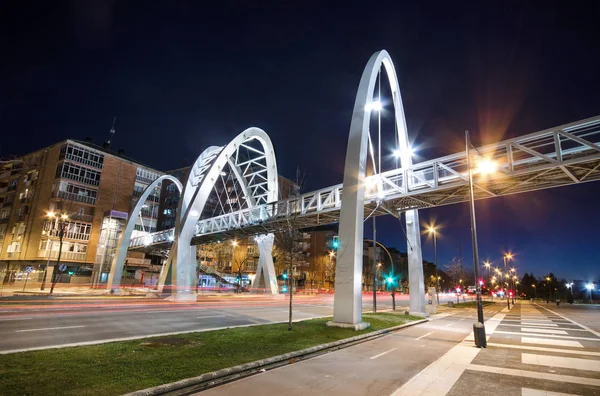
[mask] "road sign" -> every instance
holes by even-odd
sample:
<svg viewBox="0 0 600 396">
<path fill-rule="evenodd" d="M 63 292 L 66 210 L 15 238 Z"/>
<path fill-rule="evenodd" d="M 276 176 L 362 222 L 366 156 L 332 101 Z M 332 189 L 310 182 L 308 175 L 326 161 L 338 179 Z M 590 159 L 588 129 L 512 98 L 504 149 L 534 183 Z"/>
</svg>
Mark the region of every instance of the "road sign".
<svg viewBox="0 0 600 396">
<path fill-rule="evenodd" d="M 26 272 L 29 273 L 33 271 L 33 267 L 31 266 L 27 266 L 26 268 Z"/>
<path fill-rule="evenodd" d="M 59 271 L 61 272 L 65 272 L 66 268 L 67 270 L 67 265 L 65 264 L 60 264 L 59 267 Z"/>
</svg>

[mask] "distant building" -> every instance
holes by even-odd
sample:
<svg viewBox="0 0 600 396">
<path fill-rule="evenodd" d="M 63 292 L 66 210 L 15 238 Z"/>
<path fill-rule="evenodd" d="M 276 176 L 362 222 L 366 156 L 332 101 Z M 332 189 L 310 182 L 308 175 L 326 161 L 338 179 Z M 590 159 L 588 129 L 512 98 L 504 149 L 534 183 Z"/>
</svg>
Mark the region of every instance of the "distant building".
<svg viewBox="0 0 600 396">
<path fill-rule="evenodd" d="M 48 213 L 65 214 L 67 218 L 60 262 L 67 264 L 68 268 L 59 278 L 60 283 L 105 283 L 119 237 L 132 207 L 145 189 L 162 173 L 126 157 L 122 151 L 112 152 L 106 143 L 102 148 L 87 141 L 65 140 L 21 157 L 0 163 L 0 269 L 3 273 L 4 282 L 19 282 L 25 279 L 25 269 L 31 266 L 33 270 L 29 276 L 29 282 L 38 282 L 42 280 L 46 265 L 50 263 L 47 279 L 48 285 L 51 278 L 52 267 L 58 255 L 59 248 L 57 218 L 49 218 Z M 159 189 L 149 196 L 135 229 L 141 231 L 155 231 L 158 214 Z M 128 262 L 134 281 L 143 282 L 143 270 L 151 270 L 150 260 L 132 257 Z"/>
</svg>

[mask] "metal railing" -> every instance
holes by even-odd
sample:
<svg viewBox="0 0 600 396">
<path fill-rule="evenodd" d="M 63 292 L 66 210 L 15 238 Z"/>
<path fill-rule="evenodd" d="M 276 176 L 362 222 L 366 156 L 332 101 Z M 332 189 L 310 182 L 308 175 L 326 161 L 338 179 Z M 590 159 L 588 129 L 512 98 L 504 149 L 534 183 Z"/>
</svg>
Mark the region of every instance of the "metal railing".
<svg viewBox="0 0 600 396">
<path fill-rule="evenodd" d="M 58 190 L 60 191 L 53 192 L 53 197 L 81 203 L 92 205 L 96 205 L 96 197 L 94 197 Z"/>
<path fill-rule="evenodd" d="M 486 198 L 524 192 L 600 179 L 600 116 L 598 116 L 478 148 L 471 154 L 495 163 L 498 171 L 491 176 L 475 172 L 473 176 L 476 199 Z M 365 178 L 365 205 L 377 209 L 385 203 L 396 211 L 403 211 L 466 201 L 468 180 L 467 155 L 465 151 L 456 154 L 385 172 Z M 198 221 L 195 233 L 197 239 L 213 234 L 216 238 L 238 232 L 248 235 L 271 231 L 291 217 L 306 219 L 306 227 L 338 222 L 343 192 L 342 183 L 288 199 L 249 208 Z M 173 234 L 173 229 L 131 240 L 131 247 L 167 242 Z M 387 213 L 383 210 L 373 215 Z"/>
<path fill-rule="evenodd" d="M 85 261 L 87 253 L 85 252 L 78 252 L 64 251 L 64 249 L 61 253 L 61 260 Z M 47 251 L 49 250 L 38 250 L 38 257 L 43 258 L 58 259 L 58 250 Z"/>
<path fill-rule="evenodd" d="M 65 231 L 63 238 L 66 239 L 78 240 L 83 241 L 89 241 L 90 237 L 90 234 L 83 233 L 72 231 Z M 55 229 L 48 231 L 48 235 L 55 237 L 58 237 L 59 231 Z"/>
</svg>

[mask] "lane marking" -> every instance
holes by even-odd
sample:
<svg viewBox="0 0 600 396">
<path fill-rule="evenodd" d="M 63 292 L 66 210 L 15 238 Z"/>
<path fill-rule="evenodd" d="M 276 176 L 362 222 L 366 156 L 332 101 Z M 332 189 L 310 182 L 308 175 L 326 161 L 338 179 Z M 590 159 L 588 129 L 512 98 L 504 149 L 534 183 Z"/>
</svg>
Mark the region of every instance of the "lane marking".
<svg viewBox="0 0 600 396">
<path fill-rule="evenodd" d="M 595 360 L 567 357 L 563 357 L 547 355 L 541 355 L 526 353 L 522 353 L 521 358 L 522 363 L 527 364 L 537 365 L 551 367 L 556 367 L 573 369 L 600 372 L 600 361 Z"/>
<path fill-rule="evenodd" d="M 370 358 L 372 360 L 382 356 L 393 351 L 397 349 L 398 348 L 393 348 L 389 350 L 374 356 Z"/>
<path fill-rule="evenodd" d="M 28 317 L 26 318 L 1 318 L 0 321 L 11 321 L 26 320 L 30 320 L 34 318 Z"/>
<path fill-rule="evenodd" d="M 536 328 L 528 327 L 522 327 L 521 330 L 523 332 L 527 331 L 528 332 L 538 333 L 547 334 L 552 334 L 567 335 L 569 334 L 565 331 L 561 330 L 549 329 Z"/>
<path fill-rule="evenodd" d="M 557 346 L 572 347 L 583 348 L 582 344 L 576 341 L 561 340 L 555 339 L 549 339 L 530 337 L 521 337 L 521 342 L 524 343 L 543 345 L 550 345 Z"/>
<path fill-rule="evenodd" d="M 444 326 L 446 327 L 452 326 L 452 324 L 454 323 L 450 323 L 446 325 Z"/>
<path fill-rule="evenodd" d="M 478 354 L 480 349 L 474 347 L 473 343 L 469 342 L 464 342 L 469 338 L 473 339 L 473 332 L 471 332 L 465 339 L 420 372 L 393 393 L 392 396 L 410 396 L 432 394 L 443 396 L 447 394 L 458 380 L 464 371 Z M 496 314 L 490 319 L 487 320 L 486 325 L 487 338 L 493 334 L 500 321 L 503 319 L 505 314 L 500 312 Z"/>
<path fill-rule="evenodd" d="M 523 345 L 505 344 L 495 343 L 488 343 L 488 346 L 493 347 L 506 348 L 526 350 L 536 351 L 543 352 L 553 352 L 557 353 L 570 354 L 590 356 L 596 356 L 600 357 L 600 352 L 592 352 L 577 350 L 571 350 L 554 348 L 540 347 L 531 346 Z"/>
<path fill-rule="evenodd" d="M 528 330 L 532 328 L 540 329 L 561 330 L 572 331 L 587 332 L 587 330 L 581 329 L 572 328 L 560 327 L 550 327 L 534 325 L 529 325 L 507 324 L 501 324 L 500 326 L 518 327 L 524 329 Z"/>
<path fill-rule="evenodd" d="M 84 325 L 76 325 L 78 326 L 74 326 L 54 327 L 47 328 L 29 329 L 17 330 L 14 332 L 26 332 L 41 331 L 52 330 L 67 329 L 80 328 L 87 327 Z"/>
<path fill-rule="evenodd" d="M 527 388 L 521 388 L 521 396 L 577 396 L 573 394 L 562 393 L 560 392 L 555 392 L 542 390 Z"/>
<path fill-rule="evenodd" d="M 593 330 L 588 327 L 577 322 L 561 315 L 560 315 L 549 309 L 538 305 L 534 303 L 537 306 L 541 308 L 545 309 L 550 312 L 572 323 L 577 325 L 591 333 L 599 337 L 600 337 L 600 333 L 597 332 Z"/>
<path fill-rule="evenodd" d="M 548 323 L 542 322 L 535 322 L 521 321 L 521 324 L 525 326 L 525 325 L 532 326 L 539 326 L 554 327 L 558 327 L 559 325 L 560 324 L 549 322 Z"/>
<path fill-rule="evenodd" d="M 433 331 L 428 333 L 427 333 L 417 338 L 415 338 L 415 340 L 419 340 L 430 335 L 434 333 Z"/>
<path fill-rule="evenodd" d="M 197 317 L 197 319 L 201 319 L 214 318 L 222 318 L 228 316 L 226 315 L 213 315 L 211 316 L 205 316 Z M 235 319 L 233 316 L 232 319 Z M 242 319 L 244 318 L 239 318 Z"/>
<path fill-rule="evenodd" d="M 572 336 L 558 335 L 546 334 L 528 333 L 520 332 L 500 331 L 496 331 L 497 334 L 519 335 L 524 336 L 533 336 L 535 337 L 540 336 L 554 338 L 562 338 L 573 339 L 593 341 L 600 342 L 600 338 L 596 338 L 580 337 Z"/>
<path fill-rule="evenodd" d="M 477 365 L 478 364 L 470 364 L 466 370 L 473 371 L 491 373 L 495 374 L 508 375 L 525 378 L 530 378 L 540 380 L 572 383 L 584 385 L 600 386 L 600 379 L 587 378 L 583 377 L 578 377 L 566 375 L 561 375 L 514 369 L 498 367 Z"/>
</svg>

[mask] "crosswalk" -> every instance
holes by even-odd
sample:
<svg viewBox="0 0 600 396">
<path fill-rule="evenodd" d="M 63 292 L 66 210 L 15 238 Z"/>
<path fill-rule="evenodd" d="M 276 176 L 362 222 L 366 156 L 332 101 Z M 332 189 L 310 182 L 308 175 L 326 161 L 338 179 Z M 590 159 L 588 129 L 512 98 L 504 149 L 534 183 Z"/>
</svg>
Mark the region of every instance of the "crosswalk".
<svg viewBox="0 0 600 396">
<path fill-rule="evenodd" d="M 561 315 L 554 310 L 526 302 L 522 302 L 509 311 L 505 310 L 505 314 L 488 341 L 488 348 L 481 351 L 465 368 L 464 372 L 447 394 L 454 396 L 469 394 L 489 395 L 556 396 L 581 395 L 600 395 L 600 334 Z"/>
</svg>

